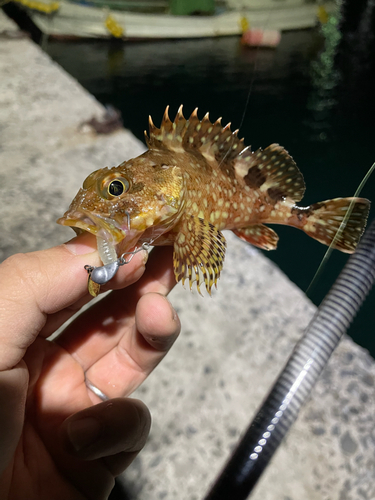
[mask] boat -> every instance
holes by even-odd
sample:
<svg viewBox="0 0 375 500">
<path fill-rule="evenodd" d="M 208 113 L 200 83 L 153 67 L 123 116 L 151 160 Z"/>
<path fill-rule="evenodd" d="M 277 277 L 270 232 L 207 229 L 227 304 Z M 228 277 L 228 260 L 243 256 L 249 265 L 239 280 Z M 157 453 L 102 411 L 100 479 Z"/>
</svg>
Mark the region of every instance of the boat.
<svg viewBox="0 0 375 500">
<path fill-rule="evenodd" d="M 273 31 L 283 31 L 296 29 L 311 28 L 317 23 L 318 9 L 323 3 L 309 0 L 235 0 L 216 2 L 212 0 L 173 0 L 169 2 L 161 0 L 133 2 L 122 0 L 86 0 L 80 3 L 66 0 L 17 0 L 28 12 L 35 25 L 45 34 L 52 37 L 65 39 L 92 38 L 107 39 L 113 37 L 124 40 L 177 39 L 231 36 L 244 34 L 244 26 Z M 334 8 L 334 2 L 324 2 L 327 9 Z"/>
</svg>

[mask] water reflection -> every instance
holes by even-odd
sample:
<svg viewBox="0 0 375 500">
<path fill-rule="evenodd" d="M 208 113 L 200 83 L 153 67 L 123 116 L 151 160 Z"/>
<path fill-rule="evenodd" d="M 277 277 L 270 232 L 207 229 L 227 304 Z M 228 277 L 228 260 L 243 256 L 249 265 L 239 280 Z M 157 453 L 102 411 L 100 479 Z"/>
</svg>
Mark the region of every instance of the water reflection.
<svg viewBox="0 0 375 500">
<path fill-rule="evenodd" d="M 340 78 L 340 73 L 335 64 L 337 51 L 341 38 L 341 33 L 339 29 L 340 15 L 338 7 L 335 12 L 331 13 L 328 17 L 327 22 L 321 25 L 321 33 L 324 40 L 324 47 L 316 60 L 312 61 L 310 70 L 312 89 L 307 106 L 312 114 L 312 119 L 309 123 L 312 129 L 311 140 L 328 141 L 331 128 L 331 123 L 330 119 L 331 113 L 337 102 L 335 94 L 337 84 Z"/>
<path fill-rule="evenodd" d="M 108 46 L 107 59 L 107 69 L 106 74 L 110 77 L 119 73 L 126 63 L 125 52 L 125 45 L 122 43 L 114 40 L 113 43 Z"/>
</svg>

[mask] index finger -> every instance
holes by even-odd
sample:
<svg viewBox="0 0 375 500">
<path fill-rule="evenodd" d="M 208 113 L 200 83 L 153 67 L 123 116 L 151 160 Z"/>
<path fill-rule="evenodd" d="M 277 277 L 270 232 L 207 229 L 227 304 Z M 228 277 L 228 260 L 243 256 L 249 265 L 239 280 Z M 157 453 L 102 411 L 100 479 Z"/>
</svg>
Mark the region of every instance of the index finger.
<svg viewBox="0 0 375 500">
<path fill-rule="evenodd" d="M 143 315 L 148 319 L 154 308 L 164 310 L 166 305 L 154 295 L 166 296 L 176 283 L 172 265 L 172 251 L 170 247 L 156 247 L 151 253 L 147 266 L 147 270 L 137 282 L 126 288 L 114 291 L 83 312 L 68 325 L 56 340 L 59 345 L 76 357 L 85 371 L 113 349 L 117 347 L 123 338 L 133 337 L 135 333 L 135 325 L 137 306 L 141 298 L 152 297 L 147 301 L 149 311 L 146 306 Z M 137 343 L 137 349 L 149 350 L 151 345 L 141 346 Z M 168 305 L 166 315 L 172 308 Z"/>
<path fill-rule="evenodd" d="M 110 398 L 128 395 L 136 389 L 167 353 L 179 334 L 180 324 L 177 314 L 165 296 L 176 283 L 172 263 L 172 249 L 168 247 L 157 247 L 151 253 L 146 272 L 141 279 L 126 289 L 114 291 L 75 318 L 55 341 L 76 359 L 81 366 L 90 385 Z"/>
</svg>

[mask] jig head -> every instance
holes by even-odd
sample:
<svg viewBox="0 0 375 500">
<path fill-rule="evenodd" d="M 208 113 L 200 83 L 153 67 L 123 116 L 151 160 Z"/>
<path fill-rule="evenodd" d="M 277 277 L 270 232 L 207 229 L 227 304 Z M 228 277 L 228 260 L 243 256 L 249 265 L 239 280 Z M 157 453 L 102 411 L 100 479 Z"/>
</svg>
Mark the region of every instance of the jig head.
<svg viewBox="0 0 375 500">
<path fill-rule="evenodd" d="M 118 259 L 108 264 L 101 266 L 96 267 L 88 265 L 83 266 L 88 273 L 91 281 L 98 285 L 103 285 L 110 281 L 116 274 L 120 266 L 122 266 L 129 263 L 132 259 L 135 254 L 143 250 L 148 251 L 150 247 L 150 243 L 143 243 L 141 247 L 131 252 L 126 252 L 121 255 Z M 126 260 L 125 256 L 130 255 L 130 259 Z"/>
</svg>

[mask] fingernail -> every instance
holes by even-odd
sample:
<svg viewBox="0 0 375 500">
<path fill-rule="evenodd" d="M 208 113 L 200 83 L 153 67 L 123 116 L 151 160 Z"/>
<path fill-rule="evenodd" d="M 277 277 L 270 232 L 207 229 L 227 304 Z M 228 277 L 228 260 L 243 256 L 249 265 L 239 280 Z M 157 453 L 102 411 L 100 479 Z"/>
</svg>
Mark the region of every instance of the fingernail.
<svg viewBox="0 0 375 500">
<path fill-rule="evenodd" d="M 80 451 L 84 448 L 86 448 L 91 445 L 96 441 L 98 437 L 100 432 L 101 426 L 100 422 L 96 419 L 91 417 L 83 418 L 69 422 L 67 429 L 67 433 L 70 441 L 76 451 Z"/>
<path fill-rule="evenodd" d="M 64 244 L 68 251 L 74 255 L 82 255 L 92 253 L 97 250 L 95 237 L 87 233 L 78 236 L 69 241 Z"/>
</svg>

